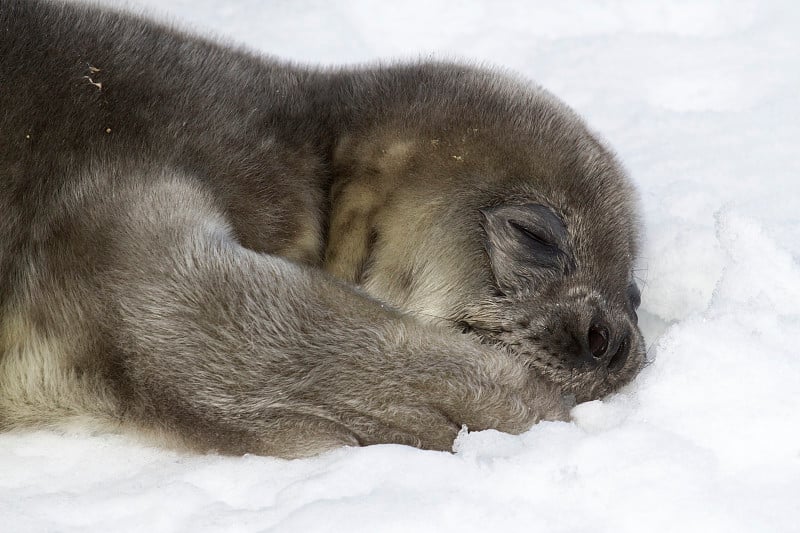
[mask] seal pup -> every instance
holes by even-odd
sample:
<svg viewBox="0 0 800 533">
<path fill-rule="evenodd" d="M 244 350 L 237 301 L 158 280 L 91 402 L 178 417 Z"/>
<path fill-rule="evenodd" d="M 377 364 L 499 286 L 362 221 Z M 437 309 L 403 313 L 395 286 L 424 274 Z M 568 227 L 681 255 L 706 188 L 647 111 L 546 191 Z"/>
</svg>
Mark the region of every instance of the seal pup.
<svg viewBox="0 0 800 533">
<path fill-rule="evenodd" d="M 77 4 L 29 0 L 7 0 L 0 17 L 0 429 L 77 425 L 128 431 L 194 450 L 301 457 L 339 446 L 394 442 L 448 451 L 460 427 L 522 432 L 541 419 L 567 419 L 562 393 L 596 399 L 629 381 L 642 365 L 644 344 L 635 322 L 639 296 L 631 275 L 638 242 L 635 195 L 618 162 L 571 110 L 536 85 L 501 72 L 446 62 L 336 69 L 304 68 L 227 47 L 131 15 Z"/>
</svg>

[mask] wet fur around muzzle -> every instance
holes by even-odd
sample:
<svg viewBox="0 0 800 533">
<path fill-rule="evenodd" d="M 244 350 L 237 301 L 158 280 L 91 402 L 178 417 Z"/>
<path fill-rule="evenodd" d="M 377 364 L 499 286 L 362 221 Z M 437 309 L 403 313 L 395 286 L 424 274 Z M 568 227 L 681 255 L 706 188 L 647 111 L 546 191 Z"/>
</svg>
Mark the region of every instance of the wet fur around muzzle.
<svg viewBox="0 0 800 533">
<path fill-rule="evenodd" d="M 567 420 L 563 394 L 596 399 L 632 380 L 643 361 L 644 345 L 635 320 L 639 300 L 632 274 L 640 240 L 635 193 L 619 162 L 574 112 L 540 87 L 502 71 L 440 61 L 339 69 L 305 68 L 220 45 L 138 17 L 86 5 L 36 0 L 8 0 L 0 11 L 0 70 L 6 76 L 0 96 L 0 388 L 0 430 L 76 425 L 139 435 L 167 445 L 195 450 L 302 457 L 343 445 L 397 443 L 448 451 L 462 426 L 519 433 L 541 420 Z"/>
<path fill-rule="evenodd" d="M 494 324 L 484 324 L 480 333 L 491 342 L 509 347 L 523 359 L 528 366 L 559 385 L 565 393 L 573 394 L 580 401 L 601 398 L 626 384 L 641 370 L 645 358 L 644 339 L 628 313 L 615 310 L 601 296 L 581 291 L 578 295 L 560 296 L 540 305 L 532 305 L 520 316 Z M 608 347 L 602 355 L 593 355 L 588 338 L 591 330 L 598 322 L 607 325 L 609 330 Z"/>
</svg>

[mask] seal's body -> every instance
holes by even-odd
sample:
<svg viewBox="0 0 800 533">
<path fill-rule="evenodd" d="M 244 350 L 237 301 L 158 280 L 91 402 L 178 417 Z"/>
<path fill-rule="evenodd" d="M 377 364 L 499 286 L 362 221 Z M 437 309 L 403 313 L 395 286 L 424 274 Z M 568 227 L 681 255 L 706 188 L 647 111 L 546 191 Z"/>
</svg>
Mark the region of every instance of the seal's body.
<svg viewBox="0 0 800 533">
<path fill-rule="evenodd" d="M 288 65 L 186 35 L 142 19 L 89 7 L 27 0 L 9 0 L 0 15 L 0 429 L 60 425 L 74 421 L 158 435 L 199 450 L 300 457 L 339 445 L 396 442 L 447 450 L 460 427 L 521 432 L 540 419 L 566 417 L 560 394 L 571 391 L 581 399 L 602 396 L 631 379 L 642 363 L 643 343 L 634 318 L 639 296 L 630 276 L 637 245 L 633 192 L 615 160 L 570 110 L 539 88 L 499 73 L 455 64 L 429 63 L 346 70 L 315 70 Z"/>
</svg>

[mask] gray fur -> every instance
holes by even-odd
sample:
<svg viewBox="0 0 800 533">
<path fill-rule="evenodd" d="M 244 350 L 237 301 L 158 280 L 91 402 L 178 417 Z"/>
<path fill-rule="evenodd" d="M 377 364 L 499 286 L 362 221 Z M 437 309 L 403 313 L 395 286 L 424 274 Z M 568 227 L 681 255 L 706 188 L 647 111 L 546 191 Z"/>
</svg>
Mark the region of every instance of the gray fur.
<svg viewBox="0 0 800 533">
<path fill-rule="evenodd" d="M 643 361 L 643 342 L 634 320 L 639 296 L 630 276 L 638 240 L 633 191 L 616 160 L 574 113 L 543 90 L 503 73 L 456 64 L 432 63 L 329 70 L 303 68 L 228 48 L 137 18 L 85 6 L 29 0 L 4 0 L 0 12 L 0 429 L 78 424 L 133 431 L 194 449 L 298 457 L 339 446 L 392 442 L 448 450 L 461 425 L 520 433 L 539 420 L 567 418 L 560 394 L 567 392 L 584 399 L 600 397 L 632 379 Z"/>
</svg>

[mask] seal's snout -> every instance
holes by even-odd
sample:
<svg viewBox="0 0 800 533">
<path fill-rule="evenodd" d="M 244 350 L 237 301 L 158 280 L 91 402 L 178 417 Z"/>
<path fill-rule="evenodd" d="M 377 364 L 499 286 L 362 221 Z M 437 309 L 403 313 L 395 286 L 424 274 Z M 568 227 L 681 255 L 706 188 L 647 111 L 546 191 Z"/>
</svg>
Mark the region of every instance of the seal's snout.
<svg viewBox="0 0 800 533">
<path fill-rule="evenodd" d="M 608 360 L 608 364 L 607 366 L 609 370 L 614 371 L 620 370 L 625 364 L 628 358 L 631 348 L 631 332 L 627 332 L 621 340 L 616 351 Z"/>
<path fill-rule="evenodd" d="M 587 337 L 587 346 L 592 358 L 598 361 L 607 352 L 609 332 L 605 326 L 600 324 L 590 326 Z"/>
<path fill-rule="evenodd" d="M 623 366 L 628 357 L 631 344 L 630 340 L 631 334 L 629 325 L 619 324 L 615 328 L 603 322 L 595 322 L 589 327 L 585 341 L 581 347 L 583 352 L 579 358 L 584 364 L 588 363 L 588 366 L 605 367 L 612 371 L 617 370 Z"/>
</svg>

